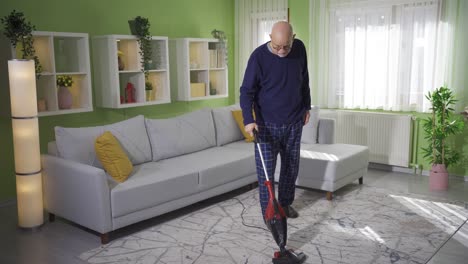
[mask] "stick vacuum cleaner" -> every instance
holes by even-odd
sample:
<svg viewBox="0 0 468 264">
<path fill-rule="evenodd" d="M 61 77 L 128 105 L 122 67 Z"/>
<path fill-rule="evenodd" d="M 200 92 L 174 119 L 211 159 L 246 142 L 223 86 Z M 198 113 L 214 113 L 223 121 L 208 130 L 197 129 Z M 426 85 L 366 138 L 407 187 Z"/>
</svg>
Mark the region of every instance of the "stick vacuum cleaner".
<svg viewBox="0 0 468 264">
<path fill-rule="evenodd" d="M 283 209 L 275 198 L 274 185 L 269 179 L 261 149 L 258 139 L 257 131 L 254 129 L 254 140 L 259 152 L 263 168 L 266 178 L 265 185 L 267 188 L 269 194 L 269 198 L 265 214 L 265 222 L 273 237 L 280 249 L 280 251 L 276 251 L 271 261 L 275 264 L 299 264 L 304 262 L 307 257 L 304 253 L 297 253 L 292 250 L 286 249 L 287 235 L 287 220 L 286 215 Z"/>
</svg>

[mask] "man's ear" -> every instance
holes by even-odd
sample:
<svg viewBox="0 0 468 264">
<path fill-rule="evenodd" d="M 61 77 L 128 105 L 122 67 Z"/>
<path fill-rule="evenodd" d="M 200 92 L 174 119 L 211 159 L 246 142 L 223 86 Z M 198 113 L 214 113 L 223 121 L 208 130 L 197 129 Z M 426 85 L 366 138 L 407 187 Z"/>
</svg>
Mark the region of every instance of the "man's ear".
<svg viewBox="0 0 468 264">
<path fill-rule="evenodd" d="M 294 39 L 296 35 L 297 34 L 293 34 L 292 38 Z"/>
<path fill-rule="evenodd" d="M 270 38 L 271 41 L 272 38 L 272 34 L 269 34 Z"/>
</svg>

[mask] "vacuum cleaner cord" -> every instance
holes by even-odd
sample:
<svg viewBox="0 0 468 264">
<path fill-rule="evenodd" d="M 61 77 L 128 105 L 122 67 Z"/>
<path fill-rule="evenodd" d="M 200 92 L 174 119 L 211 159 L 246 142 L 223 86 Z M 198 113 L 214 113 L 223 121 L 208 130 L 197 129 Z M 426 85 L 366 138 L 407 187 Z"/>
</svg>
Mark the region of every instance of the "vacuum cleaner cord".
<svg viewBox="0 0 468 264">
<path fill-rule="evenodd" d="M 261 229 L 267 232 L 271 232 L 267 229 L 259 226 L 252 225 L 249 225 L 245 223 L 245 221 L 244 216 L 243 216 L 246 209 L 245 205 L 237 198 L 233 198 L 231 199 L 235 200 L 242 205 L 243 209 L 241 213 L 242 224 L 247 227 Z"/>
</svg>

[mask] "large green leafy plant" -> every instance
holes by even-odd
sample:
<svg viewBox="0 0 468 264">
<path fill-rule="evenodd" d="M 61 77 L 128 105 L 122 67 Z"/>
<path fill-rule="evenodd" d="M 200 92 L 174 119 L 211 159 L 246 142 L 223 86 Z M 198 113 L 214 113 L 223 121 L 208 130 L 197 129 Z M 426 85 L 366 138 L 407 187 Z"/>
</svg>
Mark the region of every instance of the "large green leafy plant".
<svg viewBox="0 0 468 264">
<path fill-rule="evenodd" d="M 4 29 L 4 35 L 9 39 L 12 46 L 16 49 L 17 45 L 20 44 L 21 49 L 21 53 L 22 59 L 33 59 L 35 63 L 36 76 L 39 77 L 42 71 L 42 67 L 39 61 L 39 59 L 35 54 L 34 43 L 34 39 L 31 32 L 35 30 L 35 26 L 25 19 L 23 12 L 17 12 L 14 9 L 10 14 L 0 19 Z"/>
<path fill-rule="evenodd" d="M 460 159 L 460 154 L 450 148 L 450 147 L 447 143 L 447 139 L 449 136 L 457 134 L 463 131 L 464 123 L 462 120 L 453 116 L 454 110 L 452 107 L 456 100 L 451 90 L 446 87 L 441 87 L 427 94 L 426 97 L 431 103 L 432 107 L 429 109 L 432 111 L 432 115 L 423 121 L 423 128 L 425 133 L 425 137 L 428 141 L 429 145 L 422 148 L 424 156 L 431 164 L 444 164 L 447 168 L 451 165 L 456 164 Z"/>
</svg>

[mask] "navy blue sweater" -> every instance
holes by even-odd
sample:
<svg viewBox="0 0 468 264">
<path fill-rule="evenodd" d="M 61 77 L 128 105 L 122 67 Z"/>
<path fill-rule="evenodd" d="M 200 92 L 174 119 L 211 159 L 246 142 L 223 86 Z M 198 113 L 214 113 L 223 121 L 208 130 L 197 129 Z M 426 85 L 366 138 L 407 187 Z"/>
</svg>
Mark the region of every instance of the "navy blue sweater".
<svg viewBox="0 0 468 264">
<path fill-rule="evenodd" d="M 243 117 L 245 125 L 256 122 L 258 124 L 264 124 L 265 122 L 277 124 L 291 124 L 297 122 L 303 118 L 306 110 L 311 110 L 311 104 L 307 60 L 306 51 L 302 41 L 295 39 L 292 46 L 291 50 L 287 56 L 282 58 L 272 53 L 269 49 L 266 43 L 258 47 L 250 56 L 240 91 L 240 105 L 242 109 Z M 255 122 L 252 113 L 252 107 L 255 111 Z"/>
</svg>

